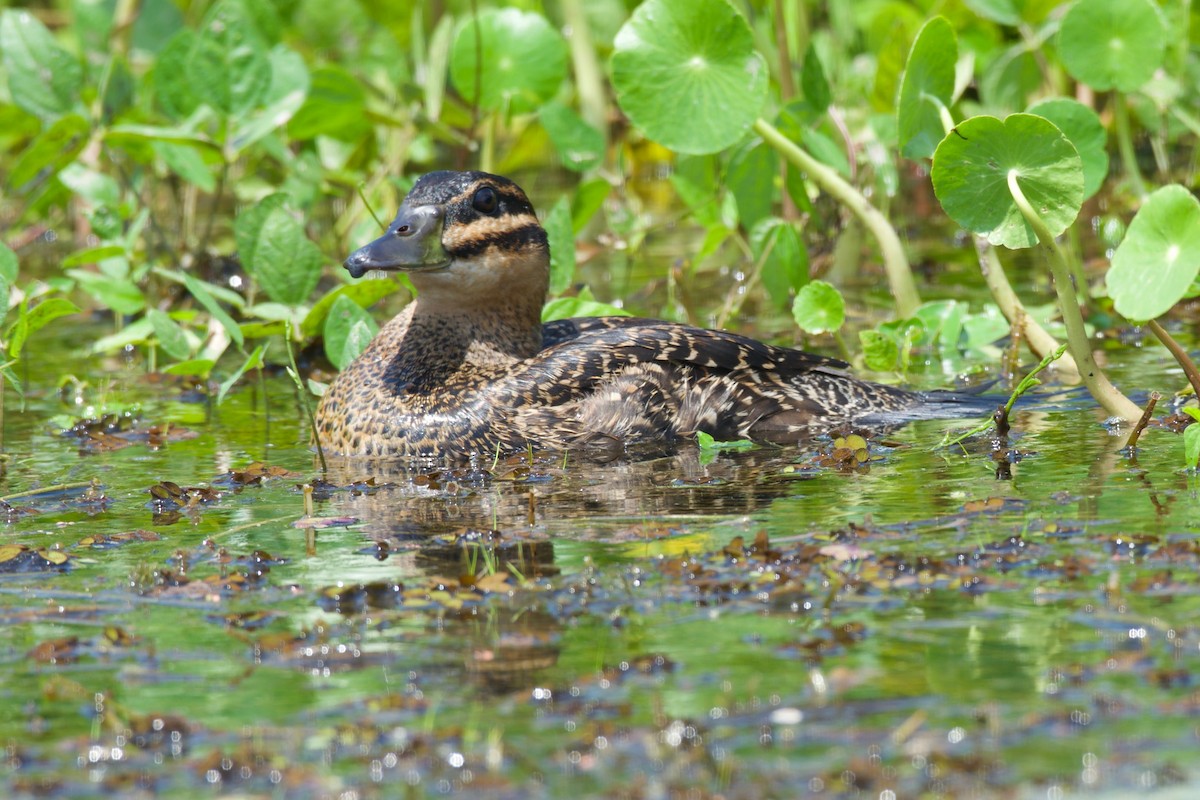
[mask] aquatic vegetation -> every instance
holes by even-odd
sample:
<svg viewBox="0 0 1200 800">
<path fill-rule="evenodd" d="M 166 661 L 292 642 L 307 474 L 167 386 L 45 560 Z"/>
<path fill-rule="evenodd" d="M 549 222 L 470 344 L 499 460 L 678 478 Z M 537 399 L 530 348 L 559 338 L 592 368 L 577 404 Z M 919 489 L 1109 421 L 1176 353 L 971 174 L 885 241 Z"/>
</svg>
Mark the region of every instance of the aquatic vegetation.
<svg viewBox="0 0 1200 800">
<path fill-rule="evenodd" d="M 0 570 L 6 797 L 189 794 L 572 796 L 878 796 L 1194 792 L 1198 597 L 1195 522 L 1200 415 L 1186 389 L 1199 287 L 1194 149 L 1200 129 L 1195 7 L 1149 0 L 1095 0 L 929 4 L 684 0 L 377 4 L 208 0 L 197 3 L 31 3 L 0 10 L 0 366 L 4 384 Z M 403 280 L 347 281 L 338 263 L 383 227 L 374 210 L 393 209 L 418 176 L 437 168 L 481 168 L 512 175 L 531 192 L 555 254 L 545 319 L 622 312 L 732 329 L 818 350 L 918 386 L 994 380 L 1002 396 L 1069 339 L 1071 350 L 993 425 L 947 449 L 964 431 L 926 422 L 888 433 L 851 429 L 781 450 L 704 440 L 667 458 L 596 466 L 574 454 L 523 453 L 461 465 L 315 465 L 302 410 L 413 292 Z M 1071 385 L 1093 360 L 1130 399 L 1097 388 L 1107 410 Z M 1110 413 L 1132 421 L 1159 394 L 1137 443 L 1100 423 Z"/>
</svg>

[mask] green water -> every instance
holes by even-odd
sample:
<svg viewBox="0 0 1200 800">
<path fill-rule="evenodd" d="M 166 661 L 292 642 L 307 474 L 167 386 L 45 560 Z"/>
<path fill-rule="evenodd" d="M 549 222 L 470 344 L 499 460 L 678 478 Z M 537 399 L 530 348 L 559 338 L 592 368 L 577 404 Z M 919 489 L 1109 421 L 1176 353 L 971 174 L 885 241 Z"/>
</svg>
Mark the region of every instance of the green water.
<svg viewBox="0 0 1200 800">
<path fill-rule="evenodd" d="M 1135 463 L 1124 456 L 1086 395 L 1071 390 L 1036 398 L 1014 417 L 1012 479 L 1000 480 L 986 440 L 947 450 L 934 447 L 957 422 L 918 423 L 872 439 L 869 464 L 849 471 L 817 463 L 828 442 L 723 454 L 707 463 L 695 451 L 642 463 L 597 465 L 550 457 L 436 470 L 334 463 L 329 478 L 339 488 L 318 492 L 313 514 L 337 523 L 308 533 L 301 484 L 319 477 L 290 382 L 279 375 L 248 381 L 217 409 L 176 384 L 147 382 L 141 364 L 89 358 L 79 344 L 103 332 L 96 324 L 33 345 L 26 410 L 7 398 L 5 495 L 13 507 L 0 544 L 29 547 L 2 553 L 0 588 L 4 664 L 0 732 L 7 747 L 6 796 L 191 795 L 199 791 L 263 797 L 586 796 L 868 797 L 1119 796 L 1150 790 L 1181 797 L 1196 792 L 1200 649 L 1196 479 L 1182 471 L 1182 437 L 1152 429 Z M 141 424 L 186 428 L 165 444 L 88 452 L 60 431 L 65 420 L 132 409 Z M 1167 389 L 1180 381 L 1161 349 L 1109 353 L 1122 386 Z M 170 518 L 156 515 L 149 488 L 164 481 L 221 493 Z M 295 473 L 242 487 L 221 477 L 257 461 Z M 66 371 L 87 382 L 58 393 L 52 387 Z M 508 571 L 507 580 L 460 586 L 492 570 Z M 96 546 L 94 538 L 139 532 L 125 543 Z M 765 532 L 771 553 L 755 552 L 752 542 Z M 65 570 L 43 559 L 69 556 Z M 372 471 L 381 487 L 358 485 Z"/>
</svg>

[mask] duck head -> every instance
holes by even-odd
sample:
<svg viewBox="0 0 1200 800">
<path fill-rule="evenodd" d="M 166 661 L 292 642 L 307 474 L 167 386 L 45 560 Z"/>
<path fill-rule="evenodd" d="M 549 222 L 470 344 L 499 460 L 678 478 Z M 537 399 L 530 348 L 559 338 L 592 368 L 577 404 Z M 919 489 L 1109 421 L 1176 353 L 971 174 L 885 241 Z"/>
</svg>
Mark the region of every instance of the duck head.
<svg viewBox="0 0 1200 800">
<path fill-rule="evenodd" d="M 461 301 L 472 297 L 499 302 L 506 293 L 536 294 L 539 305 L 544 298 L 549 271 L 549 253 L 546 234 L 522 188 L 506 178 L 483 172 L 436 171 L 426 174 L 415 183 L 384 235 L 357 250 L 343 264 L 356 279 L 372 269 L 402 271 L 408 273 L 420 296 L 451 295 Z"/>
</svg>

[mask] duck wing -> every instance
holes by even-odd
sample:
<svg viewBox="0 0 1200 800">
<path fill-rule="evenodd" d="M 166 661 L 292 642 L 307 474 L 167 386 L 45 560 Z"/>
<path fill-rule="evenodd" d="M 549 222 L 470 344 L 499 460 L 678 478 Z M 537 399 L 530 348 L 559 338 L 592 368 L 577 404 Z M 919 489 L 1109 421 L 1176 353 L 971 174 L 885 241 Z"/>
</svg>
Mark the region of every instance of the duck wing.
<svg viewBox="0 0 1200 800">
<path fill-rule="evenodd" d="M 543 325 L 543 350 L 533 359 L 551 363 L 563 358 L 579 359 L 579 369 L 597 379 L 627 365 L 649 362 L 671 362 L 720 371 L 759 371 L 781 377 L 817 370 L 824 372 L 841 374 L 850 366 L 839 360 L 809 353 L 796 349 L 769 345 L 742 335 L 658 320 L 630 317 L 596 317 L 558 320 Z"/>
</svg>

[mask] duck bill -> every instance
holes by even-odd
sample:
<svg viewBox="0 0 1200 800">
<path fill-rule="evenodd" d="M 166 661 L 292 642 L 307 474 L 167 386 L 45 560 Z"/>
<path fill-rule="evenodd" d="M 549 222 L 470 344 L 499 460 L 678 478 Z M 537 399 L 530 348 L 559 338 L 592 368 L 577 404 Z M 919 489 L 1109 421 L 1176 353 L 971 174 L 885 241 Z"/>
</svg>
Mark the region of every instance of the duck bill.
<svg viewBox="0 0 1200 800">
<path fill-rule="evenodd" d="M 441 269 L 449 265 L 450 259 L 442 245 L 443 213 L 441 207 L 430 205 L 411 207 L 402 205 L 396 218 L 380 238 L 358 249 L 343 264 L 353 278 L 358 278 L 372 269 L 414 272 Z"/>
</svg>

